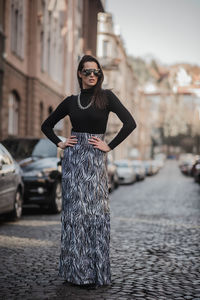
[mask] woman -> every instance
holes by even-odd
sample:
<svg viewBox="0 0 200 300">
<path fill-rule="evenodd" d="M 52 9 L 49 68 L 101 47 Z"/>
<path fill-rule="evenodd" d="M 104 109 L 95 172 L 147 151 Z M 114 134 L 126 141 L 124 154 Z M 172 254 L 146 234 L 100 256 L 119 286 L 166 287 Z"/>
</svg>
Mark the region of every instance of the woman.
<svg viewBox="0 0 200 300">
<path fill-rule="evenodd" d="M 106 153 L 112 150 L 118 145 L 136 128 L 136 124 L 132 116 L 115 95 L 109 90 L 104 90 L 101 88 L 104 77 L 103 72 L 99 63 L 95 58 L 89 55 L 85 55 L 80 61 L 77 72 L 77 76 L 81 91 L 79 95 L 72 95 L 64 99 L 55 110 L 43 123 L 41 127 L 44 134 L 54 143 L 59 147 L 64 150 L 64 154 L 62 164 L 62 195 L 63 199 L 61 221 L 62 225 L 61 230 L 61 250 L 58 275 L 62 277 L 67 281 L 74 284 L 83 285 L 93 285 L 98 286 L 111 284 L 111 278 L 109 254 L 110 230 L 110 211 L 108 199 L 108 180 L 106 170 Z M 104 139 L 108 117 L 110 111 L 116 113 L 119 118 L 123 123 L 123 127 L 108 145 Z M 64 143 L 55 134 L 53 130 L 55 124 L 67 115 L 69 115 L 72 125 L 71 135 Z"/>
</svg>

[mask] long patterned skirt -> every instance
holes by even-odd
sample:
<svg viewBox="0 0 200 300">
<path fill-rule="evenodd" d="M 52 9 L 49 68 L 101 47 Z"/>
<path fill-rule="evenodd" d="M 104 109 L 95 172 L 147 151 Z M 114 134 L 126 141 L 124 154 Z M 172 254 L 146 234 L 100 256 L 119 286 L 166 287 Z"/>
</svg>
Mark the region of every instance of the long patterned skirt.
<svg viewBox="0 0 200 300">
<path fill-rule="evenodd" d="M 62 277 L 69 282 L 82 285 L 87 284 L 106 285 L 111 283 L 110 263 L 109 256 L 110 230 L 110 213 L 108 187 L 108 180 L 106 166 L 106 153 L 96 148 L 92 145 L 88 143 L 88 138 L 95 136 L 104 139 L 104 134 L 95 134 L 75 132 L 70 133 L 77 136 L 78 142 L 72 147 L 65 148 L 62 164 L 62 188 L 63 204 L 61 216 L 61 249 L 58 275 Z"/>
</svg>

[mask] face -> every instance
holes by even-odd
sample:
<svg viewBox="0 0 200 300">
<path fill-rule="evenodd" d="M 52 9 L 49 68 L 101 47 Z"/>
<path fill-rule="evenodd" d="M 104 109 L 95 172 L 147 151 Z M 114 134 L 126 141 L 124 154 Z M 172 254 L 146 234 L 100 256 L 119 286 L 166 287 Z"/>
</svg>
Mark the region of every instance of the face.
<svg viewBox="0 0 200 300">
<path fill-rule="evenodd" d="M 98 67 L 96 63 L 94 62 L 86 62 L 84 63 L 84 67 L 81 73 L 79 70 L 79 77 L 82 78 L 82 83 L 83 89 L 91 88 L 91 87 L 95 86 L 98 80 L 98 76 L 95 76 L 93 72 L 90 75 L 86 76 L 87 75 L 83 73 L 83 71 L 89 69 L 93 69 L 98 70 Z"/>
</svg>

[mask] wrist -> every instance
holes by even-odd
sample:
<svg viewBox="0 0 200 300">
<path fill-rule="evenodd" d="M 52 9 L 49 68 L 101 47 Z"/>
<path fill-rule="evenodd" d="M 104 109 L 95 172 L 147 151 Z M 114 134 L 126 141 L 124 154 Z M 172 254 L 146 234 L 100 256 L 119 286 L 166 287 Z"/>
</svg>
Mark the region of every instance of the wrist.
<svg viewBox="0 0 200 300">
<path fill-rule="evenodd" d="M 57 148 L 58 147 L 62 146 L 63 142 L 58 142 L 57 144 Z"/>
<path fill-rule="evenodd" d="M 110 152 L 112 150 L 107 144 L 107 152 Z"/>
<path fill-rule="evenodd" d="M 112 149 L 108 144 L 107 146 L 109 150 L 107 151 L 111 151 Z"/>
</svg>

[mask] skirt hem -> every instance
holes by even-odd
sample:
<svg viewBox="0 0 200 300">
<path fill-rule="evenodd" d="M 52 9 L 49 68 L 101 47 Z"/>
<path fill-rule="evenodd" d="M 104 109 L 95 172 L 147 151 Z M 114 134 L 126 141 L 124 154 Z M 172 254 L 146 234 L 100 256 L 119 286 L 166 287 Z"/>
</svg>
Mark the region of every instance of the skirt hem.
<svg viewBox="0 0 200 300">
<path fill-rule="evenodd" d="M 111 284 L 111 280 L 109 281 L 104 282 L 102 283 L 101 281 L 101 283 L 97 281 L 93 280 L 92 280 L 76 281 L 69 278 L 60 273 L 58 273 L 58 276 L 64 279 L 66 282 L 71 283 L 77 285 L 83 285 L 94 284 L 100 286 L 104 286 L 109 285 Z"/>
</svg>

